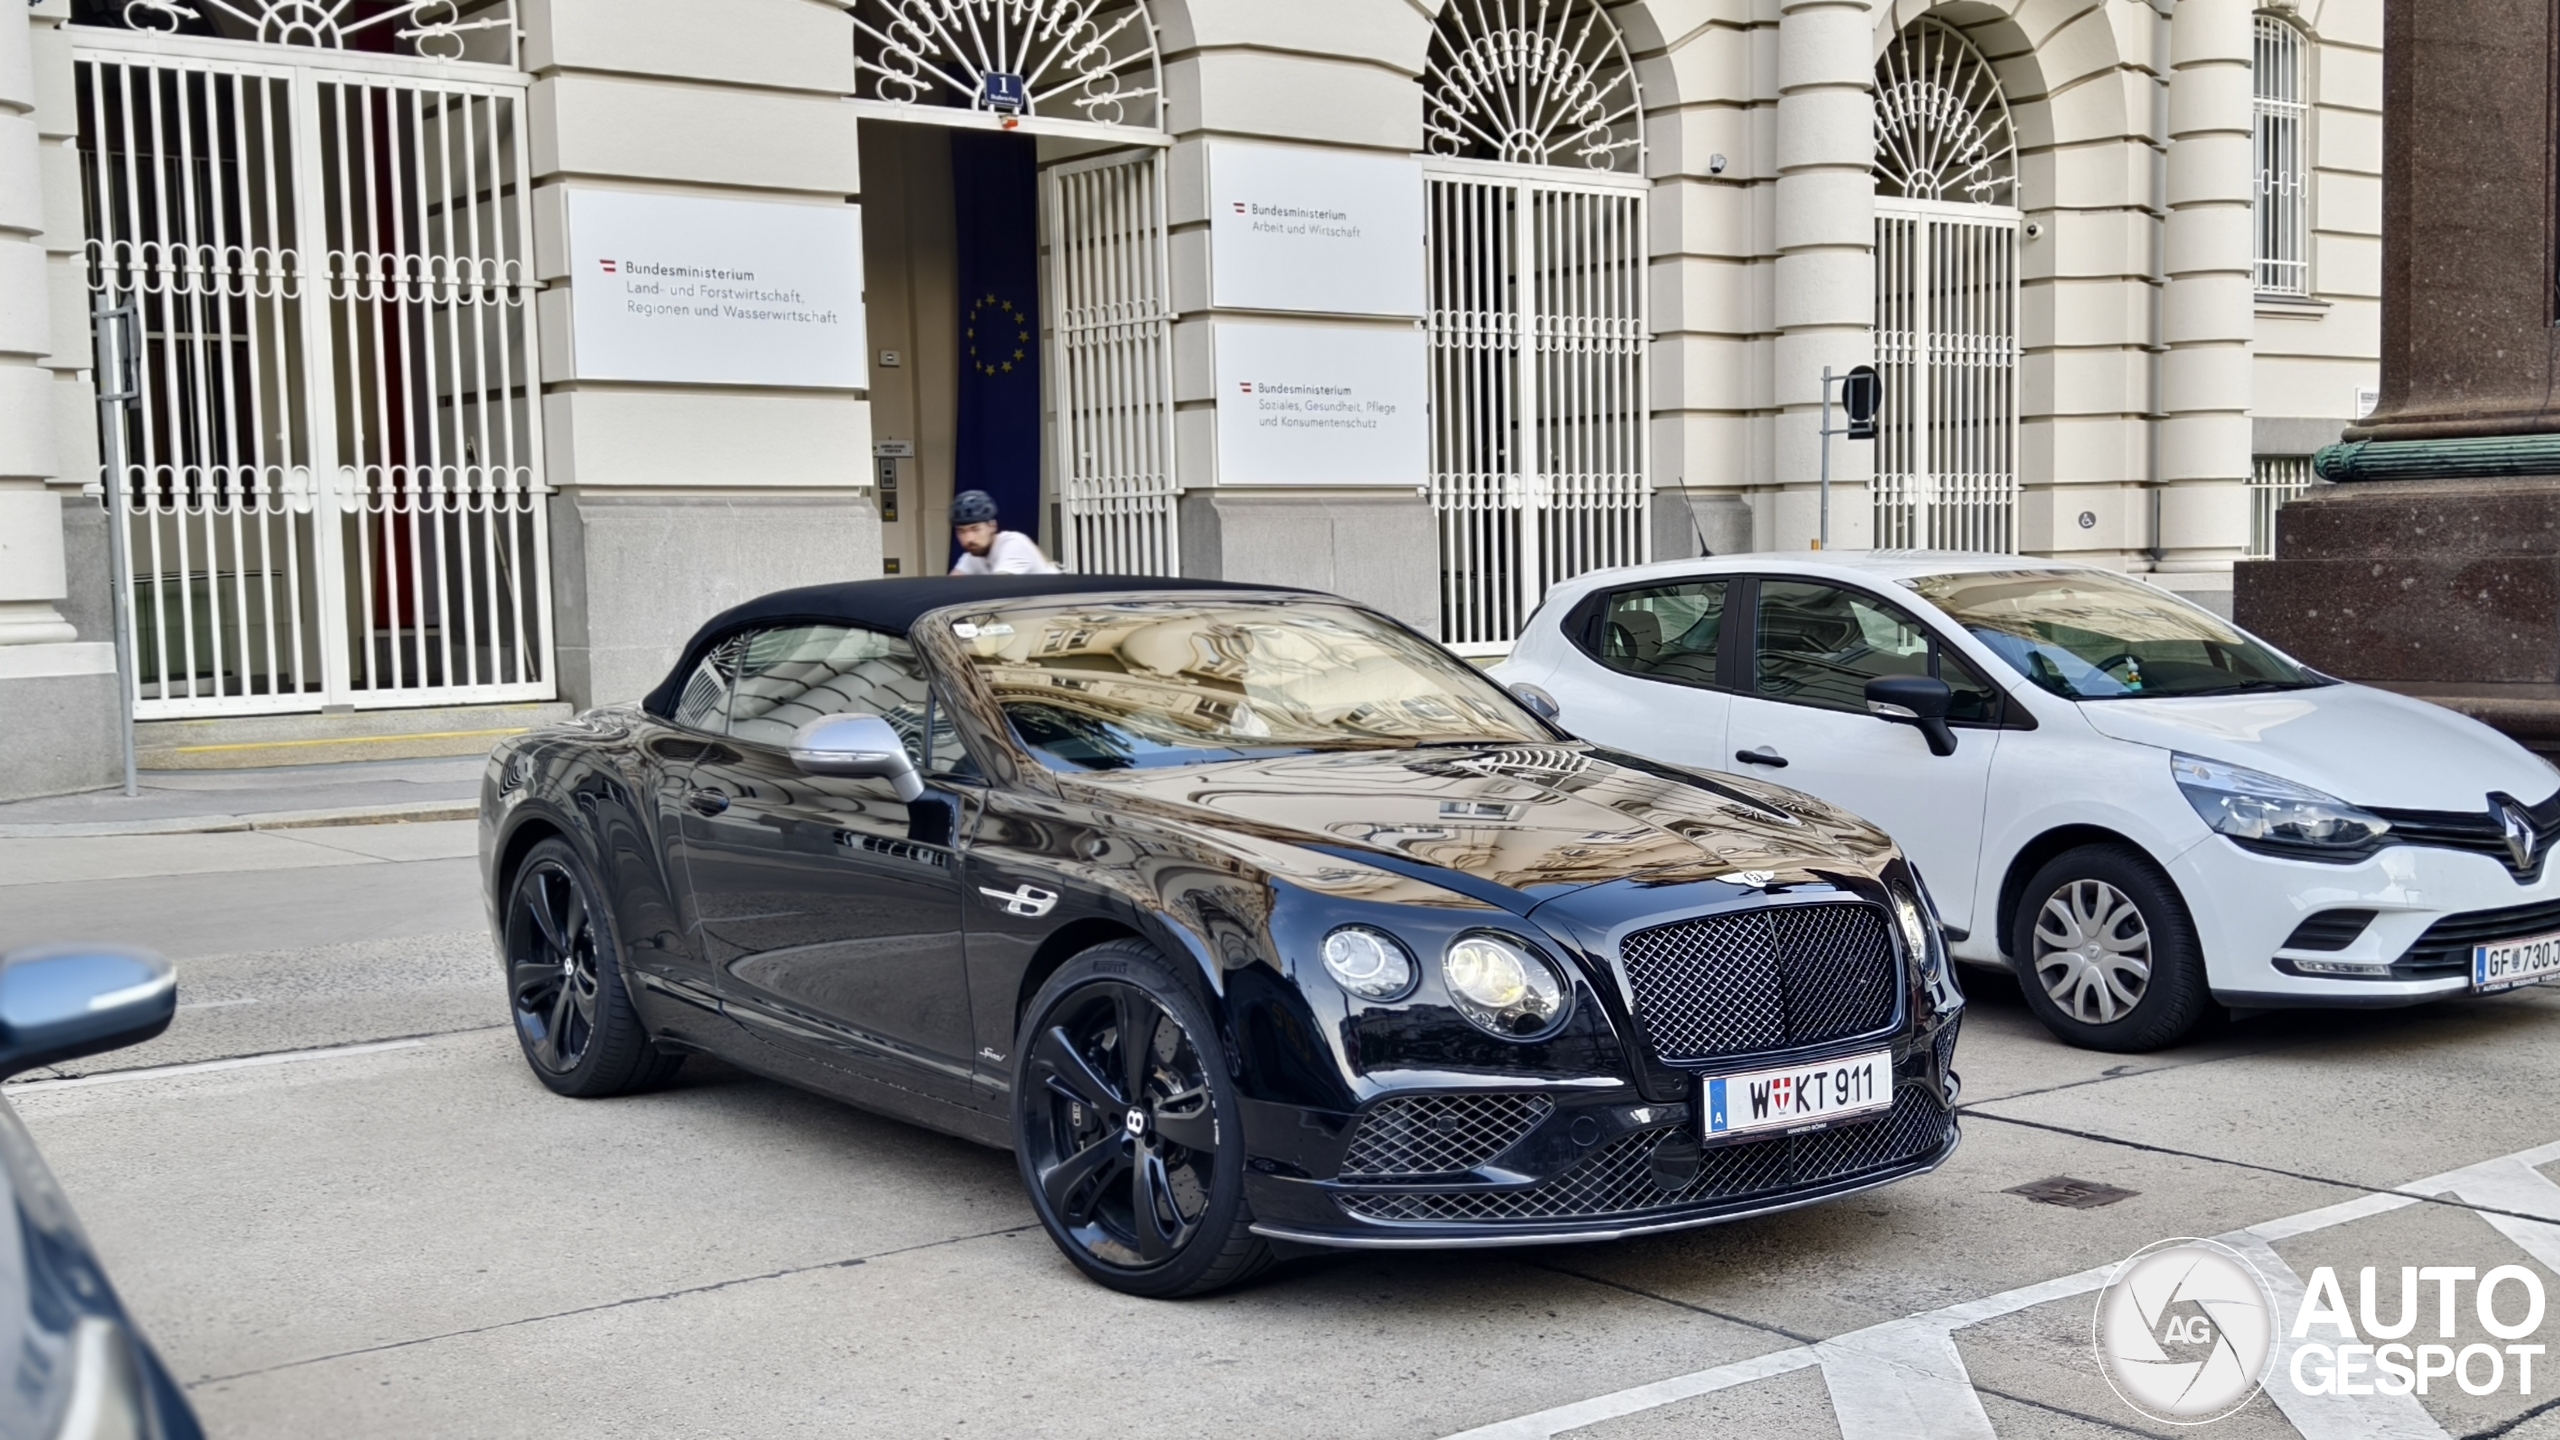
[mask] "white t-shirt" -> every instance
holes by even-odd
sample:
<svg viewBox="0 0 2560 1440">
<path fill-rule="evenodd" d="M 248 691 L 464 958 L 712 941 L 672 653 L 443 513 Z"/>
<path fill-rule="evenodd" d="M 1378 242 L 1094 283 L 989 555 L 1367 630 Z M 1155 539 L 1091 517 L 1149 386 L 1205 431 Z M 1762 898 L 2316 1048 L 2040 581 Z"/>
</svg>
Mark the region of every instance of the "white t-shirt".
<svg viewBox="0 0 2560 1440">
<path fill-rule="evenodd" d="M 950 573 L 956 576 L 1003 574 L 1035 574 L 1058 573 L 1058 567 L 1049 561 L 1030 537 L 1019 532 L 999 531 L 986 556 L 980 556 L 964 552 Z"/>
</svg>

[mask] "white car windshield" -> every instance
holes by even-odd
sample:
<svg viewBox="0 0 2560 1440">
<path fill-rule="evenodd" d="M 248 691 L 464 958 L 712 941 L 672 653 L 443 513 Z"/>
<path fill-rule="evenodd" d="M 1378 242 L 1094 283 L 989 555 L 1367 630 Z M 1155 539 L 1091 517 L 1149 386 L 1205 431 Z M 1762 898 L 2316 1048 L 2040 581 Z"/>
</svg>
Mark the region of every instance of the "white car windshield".
<svg viewBox="0 0 2560 1440">
<path fill-rule="evenodd" d="M 2208 611 L 2188 605 L 2140 581 L 2102 571 L 2014 570 L 1931 575 L 1905 581 L 2032 683 L 2052 693 L 2075 700 L 2241 693 L 2296 689 L 2327 683 Z"/>
<path fill-rule="evenodd" d="M 1152 601 L 1033 604 L 970 615 L 950 625 L 1023 743 L 1053 770 L 1102 770 L 1187 764 L 1289 752 L 1450 744 L 1552 743 L 1554 737 L 1483 673 L 1388 621 L 1337 602 Z"/>
</svg>

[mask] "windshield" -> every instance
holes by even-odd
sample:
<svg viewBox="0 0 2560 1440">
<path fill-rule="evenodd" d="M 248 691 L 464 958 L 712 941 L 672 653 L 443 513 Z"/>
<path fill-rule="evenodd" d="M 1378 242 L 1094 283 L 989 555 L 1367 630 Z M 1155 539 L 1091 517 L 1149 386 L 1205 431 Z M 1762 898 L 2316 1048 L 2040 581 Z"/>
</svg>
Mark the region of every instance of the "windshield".
<svg viewBox="0 0 2560 1440">
<path fill-rule="evenodd" d="M 976 614 L 950 623 L 1025 746 L 1053 770 L 1102 770 L 1173 765 L 1318 750 L 1453 744 L 1552 743 L 1553 736 L 1496 685 L 1471 666 L 1389 622 L 1346 605 L 1321 602 L 1244 603 L 1173 600 L 1026 606 Z"/>
<path fill-rule="evenodd" d="M 1937 606 L 2031 682 L 2054 694 L 2077 700 L 2220 694 L 2297 689 L 2325 683 L 2218 617 L 2134 579 L 2106 571 L 1982 571 L 1928 576 L 1904 582 Z"/>
</svg>

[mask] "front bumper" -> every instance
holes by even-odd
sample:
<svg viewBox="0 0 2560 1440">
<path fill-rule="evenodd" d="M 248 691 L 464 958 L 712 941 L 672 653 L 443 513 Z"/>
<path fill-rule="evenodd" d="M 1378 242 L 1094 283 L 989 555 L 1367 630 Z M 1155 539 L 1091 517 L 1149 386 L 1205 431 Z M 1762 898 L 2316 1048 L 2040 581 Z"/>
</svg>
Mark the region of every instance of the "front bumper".
<svg viewBox="0 0 2560 1440">
<path fill-rule="evenodd" d="M 1946 1161 L 1959 1141 L 1951 1064 L 1957 1026 L 1952 1017 L 1934 1030 L 1896 1039 L 1894 1108 L 1872 1120 L 1828 1130 L 1699 1148 L 1693 1105 L 1649 1101 L 1631 1084 L 1540 1086 L 1478 1077 L 1462 1091 L 1441 1083 L 1391 1087 L 1353 1116 L 1266 1104 L 1248 1105 L 1247 1193 L 1260 1235 L 1287 1242 L 1344 1248 L 1460 1248 L 1604 1240 L 1723 1222 L 1809 1205 L 1925 1173 Z M 1363 1126 L 1393 1105 L 1452 1095 L 1540 1106 L 1536 1121 L 1464 1170 L 1346 1175 L 1345 1157 L 1360 1152 Z"/>
<path fill-rule="evenodd" d="M 2468 954 L 2458 970 L 2446 963 L 2441 946 L 2420 947 L 2434 926 L 2453 917 L 2560 904 L 2560 866 L 2549 863 L 2533 882 L 2520 885 L 2502 863 L 2487 855 L 2409 845 L 2388 846 L 2365 860 L 2345 865 L 2283 859 L 2246 851 L 2216 834 L 2193 846 L 2167 866 L 2197 924 L 2211 988 L 2222 1004 L 2248 1008 L 2404 1006 L 2469 992 Z M 2297 949 L 2286 944 L 2306 917 L 2332 910 L 2370 910 L 2374 915 L 2350 945 L 2338 950 Z M 2341 964 L 2374 966 L 2365 976 L 2304 973 L 2298 967 Z M 2560 923 L 2522 921 L 2518 933 L 2560 928 Z"/>
</svg>

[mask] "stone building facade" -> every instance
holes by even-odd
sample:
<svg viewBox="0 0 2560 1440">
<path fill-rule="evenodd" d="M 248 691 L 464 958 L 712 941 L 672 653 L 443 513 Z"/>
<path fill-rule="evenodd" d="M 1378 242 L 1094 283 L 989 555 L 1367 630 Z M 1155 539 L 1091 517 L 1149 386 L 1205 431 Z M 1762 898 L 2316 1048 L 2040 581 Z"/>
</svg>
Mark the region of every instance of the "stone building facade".
<svg viewBox="0 0 2560 1440">
<path fill-rule="evenodd" d="M 1218 576 L 1339 589 L 1479 653 L 1500 648 L 1547 581 L 1602 563 L 1813 543 L 1822 528 L 1824 371 L 1883 370 L 1882 437 L 1829 445 L 1830 543 L 2009 549 L 2118 567 L 2227 608 L 2232 563 L 2267 546 L 2272 506 L 2371 399 L 2378 341 L 2381 0 L 1446 0 L 38 0 L 0 30 L 0 730 L 13 737 L 0 794 L 108 784 L 116 766 L 115 559 L 122 525 L 138 720 L 204 751 L 373 719 L 466 742 L 518 706 L 632 699 L 712 609 L 790 583 L 944 569 L 953 489 L 995 474 L 1014 523 L 1079 567 Z M 753 248 L 787 234 L 853 235 L 828 359 L 784 365 L 762 341 L 625 351 L 579 295 L 640 293 L 587 216 L 632 213 Z M 128 311 L 134 401 L 100 407 L 121 381 L 93 311 Z"/>
</svg>

